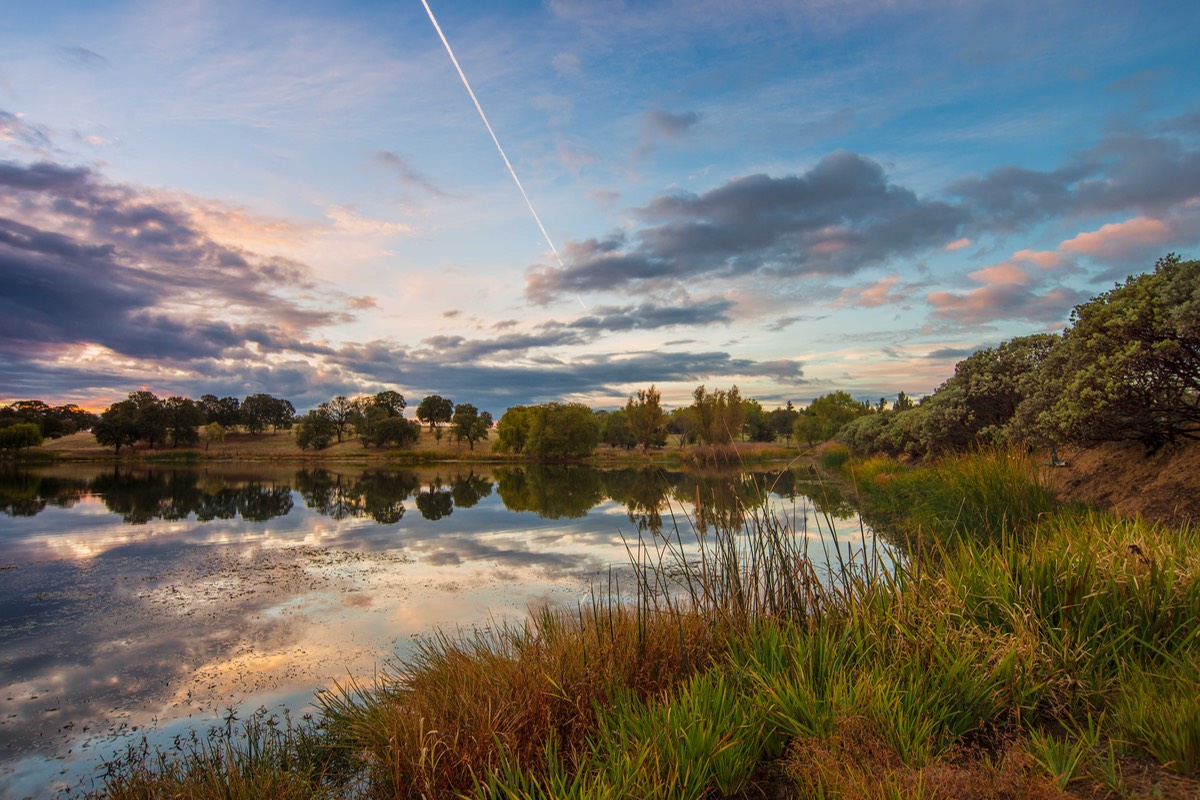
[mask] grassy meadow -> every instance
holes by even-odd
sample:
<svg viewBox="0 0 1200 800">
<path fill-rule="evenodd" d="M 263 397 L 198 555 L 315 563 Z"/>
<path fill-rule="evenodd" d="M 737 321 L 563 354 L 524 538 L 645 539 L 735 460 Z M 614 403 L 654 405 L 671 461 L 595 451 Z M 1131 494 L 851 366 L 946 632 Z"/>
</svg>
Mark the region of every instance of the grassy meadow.
<svg viewBox="0 0 1200 800">
<path fill-rule="evenodd" d="M 466 440 L 456 441 L 448 427 L 435 432 L 424 426 L 416 443 L 409 447 L 368 447 L 352 434 L 322 450 L 303 450 L 297 445 L 294 429 L 251 433 L 240 430 L 229 430 L 222 440 L 181 448 L 162 445 L 152 448 L 143 443 L 124 447 L 117 453 L 110 447 L 100 446 L 90 432 L 79 432 L 56 439 L 46 439 L 41 446 L 23 452 L 20 457 L 25 461 L 56 460 L 78 460 L 99 461 L 128 460 L 169 463 L 187 463 L 205 461 L 263 461 L 409 464 L 436 461 L 484 461 L 507 462 L 529 460 L 521 456 L 497 454 L 491 449 L 496 438 L 494 430 L 490 439 L 477 442 L 472 449 Z M 673 463 L 716 463 L 785 460 L 795 457 L 797 448 L 778 443 L 739 442 L 726 446 L 680 445 L 677 437 L 671 437 L 666 446 L 644 453 L 639 449 L 616 448 L 602 443 L 586 461 L 590 463 L 661 461 Z"/>
<path fill-rule="evenodd" d="M 702 558 L 683 558 L 680 537 L 631 546 L 634 584 L 600 586 L 580 608 L 543 610 L 521 625 L 429 638 L 414 656 L 370 680 L 320 693 L 320 713 L 304 720 L 279 719 L 264 712 L 157 752 L 136 747 L 110 767 L 97 796 L 115 798 L 631 798 L 791 797 L 800 798 L 1196 798 L 1200 781 L 1200 533 L 1057 503 L 1037 462 L 1010 452 L 983 452 L 912 468 L 887 459 L 856 460 L 834 447 L 821 455 L 823 467 L 840 475 L 905 556 L 895 563 L 839 561 L 831 572 L 803 557 L 803 539 L 763 509 L 748 508 L 743 529 L 710 531 Z"/>
</svg>

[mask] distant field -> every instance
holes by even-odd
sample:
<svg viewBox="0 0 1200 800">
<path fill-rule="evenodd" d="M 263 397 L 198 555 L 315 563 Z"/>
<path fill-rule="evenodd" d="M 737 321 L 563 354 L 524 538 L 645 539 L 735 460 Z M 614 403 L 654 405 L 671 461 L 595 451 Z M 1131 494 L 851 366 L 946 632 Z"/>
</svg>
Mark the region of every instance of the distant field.
<svg viewBox="0 0 1200 800">
<path fill-rule="evenodd" d="M 472 451 L 465 440 L 457 443 L 447 429 L 443 430 L 440 439 L 423 426 L 418 443 L 411 447 L 364 447 L 354 435 L 323 450 L 302 450 L 297 446 L 294 431 L 265 432 L 260 434 L 228 431 L 223 442 L 176 449 L 164 444 L 152 449 L 140 443 L 135 447 L 122 447 L 119 458 L 170 458 L 171 454 L 194 451 L 203 459 L 236 460 L 313 460 L 329 461 L 409 459 L 458 460 L 505 458 L 491 453 L 496 433 L 488 440 L 478 442 Z M 81 432 L 54 440 L 48 440 L 38 449 L 65 458 L 108 460 L 115 457 L 112 447 L 101 447 L 90 432 Z M 738 443 L 738 455 L 748 458 L 786 457 L 788 448 L 781 442 L 776 444 Z M 601 445 L 595 456 L 603 460 L 642 460 L 646 457 L 636 450 L 632 451 Z M 674 439 L 665 447 L 651 452 L 650 458 L 671 458 L 683 456 L 683 450 Z"/>
</svg>

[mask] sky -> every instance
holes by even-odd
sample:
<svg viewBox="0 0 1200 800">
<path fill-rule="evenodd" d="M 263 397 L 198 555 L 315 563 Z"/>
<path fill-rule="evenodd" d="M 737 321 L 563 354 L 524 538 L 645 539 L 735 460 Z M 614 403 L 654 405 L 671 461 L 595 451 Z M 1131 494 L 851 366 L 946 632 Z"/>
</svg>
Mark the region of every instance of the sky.
<svg viewBox="0 0 1200 800">
<path fill-rule="evenodd" d="M 975 349 L 1068 325 L 1072 308 L 1173 251 L 1192 258 L 1200 235 L 1200 4 L 1144 1 L 946 2 L 623 0 L 428 1 L 505 155 L 500 153 L 420 0 L 381 2 L 48 0 L 6 4 L 0 26 L 0 404 L 28 398 L 100 409 L 140 388 L 165 396 L 275 394 L 304 410 L 332 397 L 398 389 L 412 405 L 434 393 L 500 414 L 511 405 L 563 400 L 609 409 L 654 383 L 668 406 L 686 405 L 695 386 L 738 389 L 768 409 L 842 389 L 861 399 L 931 393 Z"/>
</svg>

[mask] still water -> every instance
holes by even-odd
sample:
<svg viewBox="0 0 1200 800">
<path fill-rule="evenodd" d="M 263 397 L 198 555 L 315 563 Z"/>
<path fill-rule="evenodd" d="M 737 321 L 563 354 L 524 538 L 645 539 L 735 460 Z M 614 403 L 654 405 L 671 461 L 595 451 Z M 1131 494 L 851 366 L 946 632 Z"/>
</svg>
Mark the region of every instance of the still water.
<svg viewBox="0 0 1200 800">
<path fill-rule="evenodd" d="M 0 472 L 0 797 L 69 795 L 90 786 L 105 760 L 147 735 L 153 743 L 263 707 L 306 713 L 315 690 L 355 676 L 366 681 L 385 661 L 411 653 L 415 638 L 437 629 L 466 629 L 521 617 L 540 605 L 578 602 L 627 563 L 630 544 L 661 541 L 661 533 L 692 548 L 710 524 L 739 524 L 743 508 L 768 502 L 808 542 L 815 561 L 838 549 L 870 558 L 874 542 L 844 502 L 800 471 L 698 475 L 659 469 L 598 470 L 584 467 L 516 467 L 349 471 L 263 466 L 214 466 L 188 470 L 62 465 L 34 471 Z"/>
</svg>

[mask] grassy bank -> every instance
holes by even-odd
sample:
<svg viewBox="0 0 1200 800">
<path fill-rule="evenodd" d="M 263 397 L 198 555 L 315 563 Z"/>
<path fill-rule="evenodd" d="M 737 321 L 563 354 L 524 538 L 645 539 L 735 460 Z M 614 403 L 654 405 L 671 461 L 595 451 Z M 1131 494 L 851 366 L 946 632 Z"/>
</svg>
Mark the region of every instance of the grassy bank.
<svg viewBox="0 0 1200 800">
<path fill-rule="evenodd" d="M 632 550 L 633 579 L 600 588 L 581 609 L 544 611 L 526 624 L 428 640 L 415 656 L 369 683 L 343 686 L 322 695 L 322 714 L 299 724 L 259 717 L 158 754 L 138 749 L 113 767 L 100 795 L 111 797 L 346 797 L 695 798 L 716 796 L 829 798 L 1197 797 L 1200 787 L 1200 536 L 1194 528 L 1167 528 L 1074 507 L 1059 507 L 1031 462 L 1010 454 L 979 454 L 916 470 L 885 461 L 856 462 L 834 452 L 824 459 L 849 477 L 875 514 L 885 515 L 907 558 L 842 564 L 831 574 L 803 557 L 804 540 L 774 516 L 749 508 L 744 529 L 713 532 L 701 559 L 683 558 L 679 539 Z"/>
</svg>

